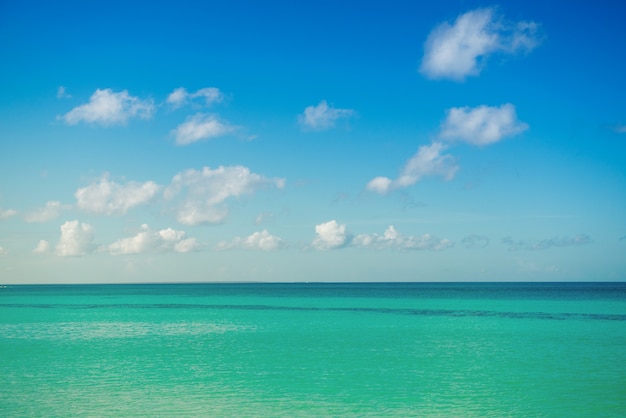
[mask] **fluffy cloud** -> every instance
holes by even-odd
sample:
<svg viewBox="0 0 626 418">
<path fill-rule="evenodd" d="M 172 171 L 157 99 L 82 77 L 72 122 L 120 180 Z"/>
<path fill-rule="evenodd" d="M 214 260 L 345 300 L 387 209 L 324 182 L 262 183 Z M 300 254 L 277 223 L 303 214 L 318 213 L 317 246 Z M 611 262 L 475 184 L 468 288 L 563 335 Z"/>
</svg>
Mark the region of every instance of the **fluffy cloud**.
<svg viewBox="0 0 626 418">
<path fill-rule="evenodd" d="M 298 116 L 298 121 L 303 128 L 317 130 L 322 130 L 332 128 L 338 119 L 351 117 L 355 112 L 351 109 L 340 109 L 329 106 L 325 100 L 323 100 L 316 106 L 310 106 L 306 107 L 303 113 Z"/>
<path fill-rule="evenodd" d="M 192 143 L 217 137 L 230 133 L 236 130 L 237 128 L 221 121 L 214 115 L 208 115 L 199 113 L 190 117 L 171 132 L 175 139 L 177 145 L 187 145 Z"/>
<path fill-rule="evenodd" d="M 197 247 L 197 243 L 195 238 L 186 238 L 186 233 L 183 231 L 179 231 L 169 228 L 157 231 L 150 229 L 148 225 L 144 224 L 135 236 L 122 239 L 115 242 L 108 247 L 110 253 L 114 255 L 129 254 L 137 254 L 151 252 L 168 252 L 173 251 L 183 253 L 191 251 Z"/>
<path fill-rule="evenodd" d="M 573 237 L 557 237 L 533 242 L 519 241 L 515 241 L 510 237 L 506 237 L 502 239 L 502 243 L 507 246 L 509 251 L 528 250 L 543 250 L 556 247 L 577 246 L 587 244 L 592 242 L 591 238 L 586 234 L 580 234 Z"/>
<path fill-rule="evenodd" d="M 110 89 L 97 89 L 91 97 L 89 102 L 73 109 L 62 117 L 67 124 L 73 125 L 80 122 L 91 123 L 96 123 L 102 125 L 107 125 L 124 124 L 131 118 L 138 117 L 144 119 L 149 119 L 155 111 L 155 107 L 152 100 L 142 100 L 137 97 L 129 95 L 128 91 L 114 92 Z"/>
<path fill-rule="evenodd" d="M 428 176 L 440 176 L 447 181 L 452 179 L 458 169 L 455 159 L 449 154 L 441 154 L 447 147 L 439 142 L 435 142 L 427 146 L 421 146 L 416 154 L 408 161 L 397 179 L 393 180 L 385 177 L 377 177 L 373 179 L 367 184 L 366 188 L 371 191 L 382 194 L 385 194 L 395 189 L 407 187 L 414 184 L 423 177 Z"/>
<path fill-rule="evenodd" d="M 454 244 L 450 240 L 438 238 L 429 234 L 424 234 L 420 236 L 404 236 L 397 231 L 393 226 L 389 226 L 385 231 L 383 235 L 373 234 L 360 234 L 354 237 L 352 241 L 352 245 L 359 247 L 382 249 L 386 248 L 390 248 L 408 250 L 441 250 L 452 247 Z"/>
<path fill-rule="evenodd" d="M 60 215 L 61 210 L 65 208 L 60 202 L 56 201 L 48 201 L 44 207 L 25 214 L 24 219 L 27 222 L 31 223 L 42 222 L 46 222 L 50 220 L 55 219 Z"/>
<path fill-rule="evenodd" d="M 283 188 L 286 180 L 279 178 L 270 179 L 251 172 L 247 167 L 239 166 L 225 167 L 221 166 L 213 170 L 208 167 L 198 170 L 189 169 L 174 176 L 170 185 L 165 191 L 165 198 L 169 200 L 180 197 L 180 203 L 177 212 L 177 218 L 180 223 L 187 225 L 195 225 L 205 223 L 219 223 L 223 221 L 229 212 L 225 202 L 229 199 L 251 194 L 262 188 L 271 187 Z"/>
<path fill-rule="evenodd" d="M 513 54 L 519 52 L 529 52 L 539 44 L 539 38 L 537 34 L 538 26 L 535 22 L 508 22 L 496 14 L 491 8 L 473 10 L 457 17 L 456 21 L 452 24 L 445 22 L 436 27 L 429 35 L 424 46 L 425 51 L 420 68 L 420 72 L 429 78 L 438 79 L 451 79 L 457 81 L 462 81 L 468 76 L 475 76 L 479 74 L 488 56 L 495 53 Z"/>
<path fill-rule="evenodd" d="M 334 220 L 329 221 L 315 226 L 316 236 L 311 244 L 317 249 L 324 250 L 340 248 L 345 246 L 349 243 L 351 236 L 346 230 L 346 224 L 339 224 Z"/>
<path fill-rule="evenodd" d="M 56 248 L 56 254 L 59 256 L 80 256 L 92 252 L 94 248 L 93 242 L 94 238 L 94 231 L 91 225 L 74 220 L 65 222 L 60 228 L 61 232 L 61 236 Z"/>
<path fill-rule="evenodd" d="M 0 209 L 0 220 L 7 219 L 11 217 L 16 215 L 18 212 L 15 210 L 10 209 L 4 210 L 1 207 Z"/>
<path fill-rule="evenodd" d="M 439 137 L 445 140 L 466 142 L 473 145 L 482 146 L 497 142 L 504 138 L 518 134 L 528 129 L 528 125 L 518 120 L 514 106 L 508 103 L 499 107 L 481 106 L 473 108 L 468 107 L 452 108 L 447 111 L 447 116 L 441 126 Z"/>
<path fill-rule="evenodd" d="M 200 89 L 193 93 L 189 93 L 186 89 L 181 87 L 176 89 L 170 93 L 167 99 L 167 103 L 171 105 L 174 109 L 180 107 L 195 99 L 204 99 L 205 104 L 209 105 L 213 103 L 218 103 L 222 101 L 224 96 L 218 88 L 212 87 Z"/>
<path fill-rule="evenodd" d="M 483 248 L 488 245 L 490 241 L 488 237 L 483 235 L 472 234 L 463 238 L 460 243 L 467 248 Z"/>
<path fill-rule="evenodd" d="M 268 251 L 278 249 L 284 245 L 283 239 L 270 234 L 267 230 L 264 230 L 259 232 L 255 232 L 246 238 L 236 237 L 230 242 L 223 241 L 218 244 L 217 248 L 220 249 L 243 248 L 243 249 L 260 250 Z"/>
<path fill-rule="evenodd" d="M 50 243 L 48 241 L 44 240 L 40 240 L 36 247 L 33 249 L 33 253 L 41 253 L 39 254 L 47 253 L 50 251 L 51 247 Z"/>
<path fill-rule="evenodd" d="M 109 180 L 105 174 L 100 180 L 95 183 L 83 188 L 79 188 L 75 193 L 78 207 L 83 210 L 96 213 L 109 215 L 118 214 L 116 215 L 124 214 L 130 209 L 137 206 L 145 204 L 152 200 L 160 190 L 160 186 L 150 180 L 144 183 L 133 182 L 129 182 L 125 184 L 119 184 Z"/>
</svg>

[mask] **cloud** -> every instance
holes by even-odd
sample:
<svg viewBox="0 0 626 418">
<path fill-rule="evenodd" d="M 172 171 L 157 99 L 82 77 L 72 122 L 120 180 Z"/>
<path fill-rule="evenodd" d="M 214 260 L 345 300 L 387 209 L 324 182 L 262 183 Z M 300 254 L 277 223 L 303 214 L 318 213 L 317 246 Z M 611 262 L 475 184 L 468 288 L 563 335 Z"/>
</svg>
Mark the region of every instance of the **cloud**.
<svg viewBox="0 0 626 418">
<path fill-rule="evenodd" d="M 131 254 L 138 254 L 152 252 L 173 252 L 185 253 L 194 250 L 197 246 L 197 242 L 195 238 L 186 238 L 186 233 L 183 231 L 178 231 L 171 228 L 163 229 L 157 231 L 150 229 L 148 225 L 144 224 L 141 229 L 135 236 L 121 239 L 109 245 L 108 248 L 109 252 L 114 255 Z"/>
<path fill-rule="evenodd" d="M 45 206 L 45 207 L 35 210 L 24 215 L 24 221 L 31 223 L 35 223 L 46 222 L 58 218 L 60 214 L 61 210 L 67 208 L 67 206 L 63 205 L 58 201 L 48 201 Z"/>
<path fill-rule="evenodd" d="M 445 145 L 439 142 L 433 142 L 431 145 L 419 147 L 418 152 L 408 161 L 397 179 L 393 180 L 386 177 L 377 177 L 371 180 L 366 186 L 366 189 L 380 194 L 385 194 L 393 190 L 410 186 L 416 183 L 422 178 L 426 176 L 441 176 L 444 180 L 448 181 L 452 179 L 459 168 L 454 157 L 449 154 L 442 154 L 442 151 L 446 149 Z"/>
<path fill-rule="evenodd" d="M 132 181 L 125 184 L 121 184 L 108 180 L 108 176 L 104 175 L 100 180 L 86 187 L 78 189 L 75 193 L 78 208 L 90 212 L 108 215 L 123 215 L 131 208 L 148 203 L 156 196 L 161 187 L 151 181 L 140 183 Z"/>
<path fill-rule="evenodd" d="M 17 215 L 18 212 L 15 210 L 11 209 L 3 210 L 1 207 L 0 209 L 0 220 L 7 219 L 13 216 Z"/>
<path fill-rule="evenodd" d="M 61 236 L 59 241 L 56 246 L 56 254 L 59 256 L 81 256 L 92 252 L 94 248 L 93 242 L 94 238 L 94 231 L 91 225 L 74 220 L 65 222 L 60 228 L 61 232 Z"/>
<path fill-rule="evenodd" d="M 223 250 L 235 248 L 240 248 L 254 250 L 260 250 L 269 251 L 277 249 L 284 245 L 284 241 L 280 238 L 270 234 L 266 229 L 259 232 L 255 232 L 246 238 L 236 237 L 231 242 L 223 241 L 218 244 L 216 248 Z"/>
<path fill-rule="evenodd" d="M 577 246 L 587 244 L 592 242 L 591 238 L 586 234 L 580 234 L 573 237 L 557 237 L 533 242 L 519 241 L 515 241 L 510 237 L 506 237 L 502 239 L 502 243 L 507 246 L 509 251 L 530 250 L 543 250 L 556 247 Z"/>
<path fill-rule="evenodd" d="M 275 217 L 273 213 L 271 212 L 262 212 L 257 216 L 254 223 L 257 225 L 265 224 L 269 223 L 273 223 Z"/>
<path fill-rule="evenodd" d="M 298 116 L 298 121 L 303 128 L 315 130 L 324 130 L 334 127 L 336 121 L 343 118 L 350 118 L 355 112 L 351 109 L 341 109 L 328 106 L 326 100 L 322 100 L 317 106 L 310 106 L 306 107 L 303 113 Z"/>
<path fill-rule="evenodd" d="M 199 113 L 187 118 L 185 122 L 181 124 L 175 129 L 170 132 L 175 136 L 176 145 L 186 145 L 203 140 L 210 139 L 230 133 L 236 130 L 237 128 L 219 120 L 216 115 L 209 115 Z"/>
<path fill-rule="evenodd" d="M 420 236 L 403 236 L 391 225 L 385 231 L 383 235 L 373 234 L 360 234 L 354 237 L 351 244 L 356 247 L 382 249 L 389 248 L 407 250 L 443 250 L 454 246 L 453 242 L 447 239 L 442 239 L 428 234 L 424 234 Z"/>
<path fill-rule="evenodd" d="M 66 92 L 66 90 L 64 86 L 59 86 L 57 90 L 56 98 L 61 99 L 71 98 L 72 96 Z"/>
<path fill-rule="evenodd" d="M 614 127 L 614 131 L 617 133 L 626 133 L 626 125 L 618 125 Z"/>
<path fill-rule="evenodd" d="M 46 240 L 40 240 L 36 247 L 33 249 L 33 253 L 41 253 L 39 254 L 47 253 L 51 250 L 51 246 L 49 242 Z"/>
<path fill-rule="evenodd" d="M 1 246 L 0 247 L 0 256 L 4 256 L 4 255 L 8 254 L 7 250 L 5 249 Z"/>
<path fill-rule="evenodd" d="M 90 101 L 73 109 L 62 117 L 68 125 L 74 125 L 80 122 L 91 123 L 96 123 L 102 125 L 123 125 L 131 118 L 138 117 L 144 119 L 150 119 L 156 109 L 151 99 L 143 100 L 129 95 L 128 91 L 114 92 L 110 89 L 97 89 L 90 98 Z"/>
<path fill-rule="evenodd" d="M 181 87 L 174 90 L 168 95 L 167 102 L 169 104 L 176 109 L 186 104 L 190 101 L 197 98 L 204 99 L 205 104 L 209 105 L 213 103 L 218 103 L 223 100 L 224 96 L 218 88 L 212 87 L 200 89 L 193 93 L 189 93 L 185 88 Z"/>
<path fill-rule="evenodd" d="M 350 233 L 346 232 L 346 224 L 339 224 L 334 220 L 329 221 L 315 226 L 316 236 L 313 241 L 312 244 L 314 248 L 321 250 L 337 249 L 346 246 L 349 242 L 351 237 Z"/>
<path fill-rule="evenodd" d="M 176 174 L 163 194 L 168 201 L 182 195 L 177 212 L 177 220 L 184 225 L 213 224 L 222 222 L 228 214 L 228 208 L 225 202 L 229 199 L 251 194 L 261 189 L 268 187 L 284 188 L 286 179 L 276 178 L 271 179 L 251 172 L 248 167 L 238 166 L 225 167 L 221 166 L 213 170 L 208 167 L 198 170 L 192 169 Z"/>
<path fill-rule="evenodd" d="M 483 105 L 474 108 L 466 107 L 452 108 L 448 110 L 446 118 L 441 125 L 441 129 L 439 135 L 440 139 L 451 141 L 459 141 L 468 143 L 472 145 L 482 146 L 497 142 L 504 138 L 518 134 L 528 129 L 528 125 L 518 120 L 516 114 L 515 107 L 511 104 L 507 103 L 499 107 L 492 107 Z"/>
<path fill-rule="evenodd" d="M 447 22 L 443 22 L 430 32 L 424 46 L 424 54 L 419 71 L 427 77 L 433 79 L 450 79 L 456 81 L 462 81 L 468 76 L 477 76 L 484 66 L 487 58 L 493 53 L 514 54 L 520 52 L 531 52 L 539 43 L 538 24 L 531 21 L 508 22 L 496 14 L 494 9 L 487 8 L 473 10 L 459 16 L 452 25 Z"/>
<path fill-rule="evenodd" d="M 488 237 L 483 235 L 472 234 L 465 237 L 461 240 L 461 244 L 467 248 L 482 248 L 487 247 L 490 241 Z"/>
</svg>

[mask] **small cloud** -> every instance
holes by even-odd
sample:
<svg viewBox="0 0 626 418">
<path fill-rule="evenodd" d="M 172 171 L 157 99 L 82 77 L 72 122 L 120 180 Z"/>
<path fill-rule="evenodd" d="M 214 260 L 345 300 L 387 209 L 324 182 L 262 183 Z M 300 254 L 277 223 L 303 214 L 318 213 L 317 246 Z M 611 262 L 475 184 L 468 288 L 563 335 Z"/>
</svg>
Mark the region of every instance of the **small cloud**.
<svg viewBox="0 0 626 418">
<path fill-rule="evenodd" d="M 174 135 L 176 145 L 186 145 L 203 140 L 211 139 L 231 133 L 237 129 L 237 128 L 219 120 L 216 115 L 207 115 L 199 113 L 193 116 L 188 117 L 186 121 L 170 132 Z"/>
<path fill-rule="evenodd" d="M 614 131 L 617 133 L 623 134 L 621 133 L 626 133 L 626 125 L 618 125 L 614 127 Z"/>
<path fill-rule="evenodd" d="M 543 250 L 556 247 L 563 247 L 584 245 L 592 242 L 591 238 L 586 234 L 580 234 L 573 237 L 559 237 L 541 240 L 536 242 L 514 241 L 510 236 L 502 239 L 502 243 L 507 246 L 509 251 L 530 250 L 528 251 Z"/>
<path fill-rule="evenodd" d="M 166 102 L 171 105 L 175 109 L 180 107 L 195 99 L 204 99 L 205 105 L 209 105 L 213 103 L 218 103 L 223 100 L 224 96 L 218 88 L 210 87 L 197 90 L 195 93 L 189 93 L 185 88 L 181 87 L 176 89 L 169 94 Z"/>
<path fill-rule="evenodd" d="M 93 244 L 94 236 L 94 230 L 91 225 L 74 220 L 65 222 L 60 228 L 61 232 L 61 236 L 59 241 L 56 246 L 56 254 L 59 256 L 81 256 L 92 252 L 95 248 Z"/>
<path fill-rule="evenodd" d="M 67 205 L 63 205 L 58 201 L 48 201 L 44 207 L 30 212 L 24 215 L 24 221 L 31 223 L 37 223 L 46 222 L 55 219 L 59 217 L 62 209 L 66 209 L 69 207 Z"/>
<path fill-rule="evenodd" d="M 0 247 L 0 256 L 3 256 L 8 254 L 7 250 L 5 249 L 1 246 Z"/>
<path fill-rule="evenodd" d="M 230 242 L 224 241 L 220 242 L 217 246 L 218 249 L 223 250 L 237 248 L 268 251 L 275 250 L 283 246 L 284 246 L 284 241 L 280 238 L 269 233 L 267 229 L 259 232 L 255 232 L 246 238 L 236 237 Z"/>
<path fill-rule="evenodd" d="M 541 42 L 538 33 L 539 24 L 531 21 L 508 22 L 496 14 L 493 8 L 485 8 L 470 11 L 457 17 L 454 23 L 443 22 L 430 32 L 424 46 L 424 54 L 419 71 L 427 77 L 433 79 L 448 79 L 456 81 L 464 81 L 467 76 L 478 76 L 484 66 L 487 58 L 494 53 L 513 54 L 520 52 L 530 52 Z"/>
<path fill-rule="evenodd" d="M 168 201 L 181 196 L 177 212 L 177 218 L 179 222 L 186 225 L 213 224 L 221 223 L 226 217 L 229 211 L 225 201 L 229 199 L 251 194 L 266 187 L 284 188 L 286 179 L 278 178 L 267 178 L 251 172 L 249 168 L 241 166 L 234 166 L 228 167 L 220 166 L 215 170 L 205 167 L 201 170 L 195 170 L 191 169 L 177 174 L 173 178 L 170 185 L 165 189 L 164 196 Z"/>
<path fill-rule="evenodd" d="M 420 236 L 412 236 L 414 235 L 405 236 L 401 234 L 391 225 L 385 231 L 383 235 L 373 234 L 360 234 L 354 237 L 351 244 L 358 247 L 381 249 L 389 248 L 407 250 L 433 250 L 437 251 L 446 249 L 454 246 L 453 242 L 447 239 L 442 239 L 428 234 L 424 234 Z"/>
<path fill-rule="evenodd" d="M 100 180 L 86 187 L 78 189 L 75 193 L 78 208 L 90 212 L 107 215 L 123 215 L 130 209 L 150 202 L 162 188 L 150 180 L 144 183 L 132 182 L 128 182 L 125 184 L 120 184 L 109 180 L 106 174 Z"/>
<path fill-rule="evenodd" d="M 455 159 L 449 154 L 441 154 L 447 147 L 439 142 L 435 142 L 427 146 L 421 146 L 416 154 L 408 161 L 397 179 L 393 180 L 386 177 L 377 177 L 373 179 L 366 185 L 366 189 L 381 194 L 386 194 L 393 190 L 410 186 L 416 183 L 422 178 L 426 176 L 440 176 L 447 181 L 451 180 L 455 175 L 458 169 Z"/>
<path fill-rule="evenodd" d="M 298 121 L 303 128 L 314 130 L 325 130 L 334 127 L 337 120 L 349 118 L 354 115 L 354 111 L 351 109 L 341 109 L 328 106 L 326 100 L 322 100 L 317 106 L 310 106 L 306 107 L 303 113 L 298 116 Z"/>
<path fill-rule="evenodd" d="M 346 232 L 346 224 L 339 224 L 334 220 L 329 221 L 315 226 L 316 236 L 312 243 L 313 247 L 320 250 L 325 250 L 341 248 L 345 246 L 349 243 L 351 237 L 350 233 Z"/>
<path fill-rule="evenodd" d="M 18 212 L 15 210 L 11 209 L 3 210 L 1 207 L 0 210 L 0 220 L 2 220 L 7 219 L 16 215 L 17 215 Z"/>
<path fill-rule="evenodd" d="M 467 248 L 484 248 L 488 245 L 490 241 L 488 237 L 483 235 L 472 234 L 465 237 L 461 240 L 461 244 Z"/>
<path fill-rule="evenodd" d="M 448 141 L 459 141 L 468 143 L 472 145 L 482 146 L 497 142 L 506 137 L 513 136 L 525 131 L 528 129 L 528 125 L 518 120 L 516 114 L 515 107 L 511 104 L 507 103 L 499 107 L 481 106 L 473 108 L 468 107 L 452 108 L 448 110 L 446 118 L 441 126 L 439 138 Z"/>
<path fill-rule="evenodd" d="M 90 98 L 89 102 L 79 106 L 62 116 L 62 118 L 68 125 L 74 125 L 80 122 L 89 123 L 96 123 L 104 126 L 111 125 L 123 125 L 131 118 L 138 117 L 142 119 L 150 119 L 155 111 L 155 107 L 152 99 L 142 100 L 137 97 L 129 95 L 128 91 L 114 92 L 110 89 L 97 89 Z"/>
<path fill-rule="evenodd" d="M 51 248 L 51 246 L 49 242 L 45 240 L 40 240 L 36 247 L 33 249 L 33 253 L 37 253 L 42 254 L 50 252 Z"/>
<path fill-rule="evenodd" d="M 197 242 L 195 238 L 186 238 L 186 233 L 183 231 L 179 231 L 169 228 L 156 231 L 151 229 L 145 224 L 141 226 L 141 231 L 134 236 L 118 240 L 108 247 L 109 252 L 113 255 L 132 254 L 137 254 L 153 252 L 174 252 L 185 253 L 194 250 L 197 246 Z"/>
<path fill-rule="evenodd" d="M 271 212 L 261 212 L 256 218 L 254 223 L 257 225 L 265 224 L 269 223 L 273 223 L 275 218 L 274 214 Z"/>
<path fill-rule="evenodd" d="M 71 98 L 72 96 L 66 92 L 66 88 L 63 86 L 59 86 L 57 90 L 57 92 L 56 97 L 59 99 L 64 99 Z"/>
</svg>

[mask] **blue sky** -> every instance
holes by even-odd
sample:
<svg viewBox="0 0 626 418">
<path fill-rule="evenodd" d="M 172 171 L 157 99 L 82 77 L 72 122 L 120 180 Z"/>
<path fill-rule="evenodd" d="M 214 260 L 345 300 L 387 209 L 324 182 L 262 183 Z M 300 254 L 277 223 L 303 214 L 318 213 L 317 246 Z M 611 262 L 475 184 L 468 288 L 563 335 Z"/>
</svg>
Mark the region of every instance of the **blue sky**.
<svg viewBox="0 0 626 418">
<path fill-rule="evenodd" d="M 625 5 L 614 1 L 580 2 L 507 1 L 499 4 L 469 1 L 417 2 L 186 2 L 106 2 L 33 2 L 2 2 L 0 18 L 0 283 L 23 283 L 227 281 L 609 281 L 626 279 L 626 53 Z"/>
</svg>

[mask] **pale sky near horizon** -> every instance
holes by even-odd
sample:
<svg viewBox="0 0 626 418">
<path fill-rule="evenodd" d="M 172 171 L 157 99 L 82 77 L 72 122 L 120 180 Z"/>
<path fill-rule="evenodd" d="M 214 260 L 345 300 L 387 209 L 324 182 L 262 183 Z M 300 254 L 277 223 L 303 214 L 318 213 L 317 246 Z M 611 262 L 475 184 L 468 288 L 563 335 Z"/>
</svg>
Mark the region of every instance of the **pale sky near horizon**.
<svg viewBox="0 0 626 418">
<path fill-rule="evenodd" d="M 499 3 L 459 0 L 436 2 L 371 1 L 293 2 L 68 2 L 2 2 L 0 15 L 0 283 L 70 283 L 236 281 L 626 281 L 626 76 L 626 3 L 615 1 L 578 2 L 510 1 Z"/>
</svg>

